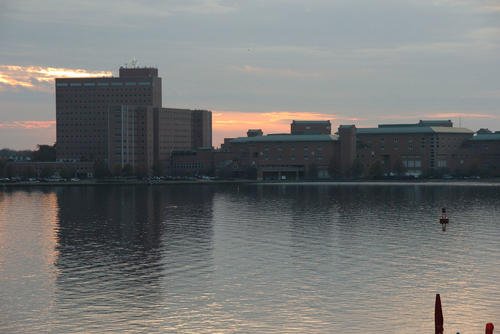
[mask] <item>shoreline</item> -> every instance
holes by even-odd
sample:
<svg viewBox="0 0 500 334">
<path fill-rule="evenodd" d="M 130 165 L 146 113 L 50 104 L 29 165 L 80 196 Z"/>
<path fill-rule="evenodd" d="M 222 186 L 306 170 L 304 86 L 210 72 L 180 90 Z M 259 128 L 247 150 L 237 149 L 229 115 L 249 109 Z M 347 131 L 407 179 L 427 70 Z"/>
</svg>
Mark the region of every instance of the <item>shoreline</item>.
<svg viewBox="0 0 500 334">
<path fill-rule="evenodd" d="M 70 181 L 38 182 L 23 181 L 13 182 L 4 182 L 0 183 L 0 188 L 38 187 L 52 187 L 56 186 L 69 187 L 108 186 L 112 185 L 119 186 L 159 186 L 189 184 L 207 185 L 230 184 L 247 184 L 270 185 L 445 185 L 468 186 L 500 186 L 500 178 L 492 178 L 490 179 L 437 179 L 415 180 L 313 180 L 286 181 L 270 180 L 246 180 L 242 179 L 236 180 L 162 180 L 158 181 L 128 180 L 94 180 Z"/>
</svg>

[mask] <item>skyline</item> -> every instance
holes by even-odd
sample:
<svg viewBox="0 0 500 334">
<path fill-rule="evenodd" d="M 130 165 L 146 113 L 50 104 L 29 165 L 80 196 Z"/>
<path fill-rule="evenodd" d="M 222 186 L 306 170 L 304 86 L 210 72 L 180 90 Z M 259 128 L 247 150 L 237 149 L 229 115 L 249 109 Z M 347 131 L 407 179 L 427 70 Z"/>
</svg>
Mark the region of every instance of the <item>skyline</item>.
<svg viewBox="0 0 500 334">
<path fill-rule="evenodd" d="M 46 1 L 43 5 L 30 1 L 19 2 L 9 1 L 0 4 L 0 40 L 4 46 L 0 52 L 0 145 L 16 149 L 32 148 L 37 144 L 52 144 L 55 139 L 55 116 L 54 77 L 97 76 L 116 74 L 119 66 L 137 56 L 140 66 L 157 66 L 163 81 L 164 107 L 209 109 L 213 111 L 214 146 L 218 146 L 224 137 L 244 136 L 248 128 L 262 128 L 265 133 L 287 132 L 292 119 L 329 119 L 334 125 L 355 124 L 360 127 L 375 126 L 379 123 L 415 122 L 421 119 L 450 119 L 474 130 L 484 127 L 500 131 L 500 59 L 500 6 L 493 1 L 381 1 L 374 4 L 369 1 L 312 1 L 306 5 L 298 1 L 279 1 L 262 2 L 225 1 L 109 2 L 104 4 L 93 1 L 68 5 L 60 1 Z"/>
</svg>

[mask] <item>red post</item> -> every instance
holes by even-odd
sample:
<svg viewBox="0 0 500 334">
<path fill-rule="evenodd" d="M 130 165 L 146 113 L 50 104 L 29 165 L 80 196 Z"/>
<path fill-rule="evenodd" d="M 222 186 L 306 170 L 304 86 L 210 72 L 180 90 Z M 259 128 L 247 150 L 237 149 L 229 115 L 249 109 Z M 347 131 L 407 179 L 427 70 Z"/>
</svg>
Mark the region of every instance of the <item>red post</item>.
<svg viewBox="0 0 500 334">
<path fill-rule="evenodd" d="M 435 334 L 443 334 L 444 330 L 443 326 L 444 322 L 442 311 L 440 296 L 440 294 L 436 294 L 435 309 Z"/>
<path fill-rule="evenodd" d="M 487 323 L 486 325 L 485 334 L 493 334 L 494 327 L 493 323 Z"/>
</svg>

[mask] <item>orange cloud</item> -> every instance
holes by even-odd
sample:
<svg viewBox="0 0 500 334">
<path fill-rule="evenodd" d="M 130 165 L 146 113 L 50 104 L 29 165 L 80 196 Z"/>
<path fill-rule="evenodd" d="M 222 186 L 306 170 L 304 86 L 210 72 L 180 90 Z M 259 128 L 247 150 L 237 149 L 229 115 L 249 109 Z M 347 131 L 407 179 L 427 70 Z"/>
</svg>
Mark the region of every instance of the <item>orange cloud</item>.
<svg viewBox="0 0 500 334">
<path fill-rule="evenodd" d="M 229 111 L 213 111 L 213 126 L 214 130 L 234 130 L 245 131 L 249 128 L 265 128 L 268 132 L 289 130 L 290 123 L 294 120 L 335 120 L 339 118 L 334 114 L 310 112 L 292 111 L 253 112 Z"/>
<path fill-rule="evenodd" d="M 246 131 L 251 128 L 258 129 L 262 129 L 265 134 L 274 133 L 290 133 L 290 123 L 294 120 L 317 120 L 344 121 L 348 120 L 352 122 L 357 119 L 341 117 L 335 114 L 314 112 L 292 111 L 251 112 L 233 111 L 221 111 L 214 110 L 212 114 L 212 122 L 214 139 L 213 142 L 214 146 L 218 146 L 223 142 L 224 138 L 229 138 L 242 136 L 246 136 Z"/>
<path fill-rule="evenodd" d="M 109 71 L 90 71 L 82 69 L 60 68 L 51 67 L 31 66 L 5 65 L 0 65 L 0 89 L 11 88 L 23 88 L 41 91 L 52 91 L 53 87 L 52 83 L 55 78 L 88 77 L 97 77 L 110 76 L 113 74 Z"/>
<path fill-rule="evenodd" d="M 57 121 L 53 120 L 48 120 L 46 121 L 16 121 L 4 122 L 0 122 L 0 129 L 46 129 L 50 128 L 55 127 Z"/>
</svg>

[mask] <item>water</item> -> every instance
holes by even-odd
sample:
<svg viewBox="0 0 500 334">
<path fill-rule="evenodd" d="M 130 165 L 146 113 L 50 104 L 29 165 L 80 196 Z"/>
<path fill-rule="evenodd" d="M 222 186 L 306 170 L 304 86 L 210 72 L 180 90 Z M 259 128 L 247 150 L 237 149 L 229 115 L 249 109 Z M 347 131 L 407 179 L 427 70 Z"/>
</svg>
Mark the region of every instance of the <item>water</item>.
<svg viewBox="0 0 500 334">
<path fill-rule="evenodd" d="M 446 333 L 483 333 L 486 321 L 500 324 L 500 191 L 500 186 L 469 185 L 355 184 L 290 184 L 285 185 L 187 185 L 140 187 L 117 186 L 5 189 L 0 192 L 0 333 L 102 333 L 106 332 L 159 333 L 433 333 L 434 294 L 441 293 Z M 437 221 L 442 206 L 447 207 L 452 220 L 444 233 Z"/>
</svg>

